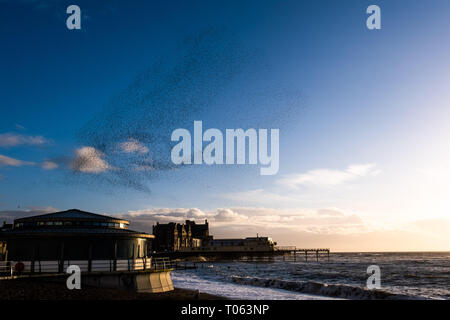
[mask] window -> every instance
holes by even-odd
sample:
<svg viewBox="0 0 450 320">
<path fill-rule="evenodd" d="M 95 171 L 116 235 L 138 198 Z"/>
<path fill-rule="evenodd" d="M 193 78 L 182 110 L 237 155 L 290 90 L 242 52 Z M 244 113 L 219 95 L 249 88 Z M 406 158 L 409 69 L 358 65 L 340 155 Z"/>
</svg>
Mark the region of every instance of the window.
<svg viewBox="0 0 450 320">
<path fill-rule="evenodd" d="M 45 225 L 49 225 L 50 226 L 54 225 L 54 222 L 52 221 L 49 221 L 45 222 Z"/>
<path fill-rule="evenodd" d="M 54 222 L 54 225 L 57 226 L 62 226 L 63 224 L 63 222 L 61 221 L 58 221 Z"/>
</svg>

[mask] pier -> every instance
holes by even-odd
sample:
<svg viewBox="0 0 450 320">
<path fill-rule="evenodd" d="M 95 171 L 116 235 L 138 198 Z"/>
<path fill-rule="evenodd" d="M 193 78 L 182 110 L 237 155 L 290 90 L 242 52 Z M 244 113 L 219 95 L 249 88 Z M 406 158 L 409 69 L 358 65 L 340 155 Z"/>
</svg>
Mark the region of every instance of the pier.
<svg viewBox="0 0 450 320">
<path fill-rule="evenodd" d="M 297 248 L 294 246 L 279 246 L 275 248 L 275 251 L 279 253 L 279 254 L 283 254 L 283 259 L 285 259 L 285 255 L 288 255 L 293 256 L 294 261 L 298 260 L 297 259 L 297 254 L 304 254 L 306 263 L 308 260 L 308 253 L 312 254 L 316 256 L 316 260 L 318 263 L 320 254 L 326 254 L 327 256 L 327 261 L 329 261 L 330 257 L 330 249 L 328 248 Z"/>
<path fill-rule="evenodd" d="M 201 263 L 201 261 L 183 261 L 184 259 L 188 259 L 194 257 L 202 257 L 209 261 L 232 260 L 240 260 L 244 259 L 257 260 L 263 260 L 267 259 L 271 262 L 277 256 L 282 256 L 283 261 L 295 261 L 302 259 L 307 262 L 310 257 L 318 262 L 323 260 L 319 259 L 325 256 L 326 261 L 330 261 L 330 248 L 298 248 L 294 246 L 277 246 L 270 250 L 258 251 L 254 250 L 216 251 L 206 250 L 184 251 L 154 253 L 154 257 L 162 256 L 166 256 L 174 260 L 182 260 L 174 263 L 175 269 L 196 269 Z"/>
</svg>

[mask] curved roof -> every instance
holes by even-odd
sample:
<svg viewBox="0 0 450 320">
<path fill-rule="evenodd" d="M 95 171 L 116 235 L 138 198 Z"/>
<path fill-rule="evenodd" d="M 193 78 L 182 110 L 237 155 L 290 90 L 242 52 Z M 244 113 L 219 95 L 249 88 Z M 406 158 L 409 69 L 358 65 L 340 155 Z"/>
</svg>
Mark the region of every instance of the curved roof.
<svg viewBox="0 0 450 320">
<path fill-rule="evenodd" d="M 102 236 L 125 237 L 150 238 L 154 238 L 153 235 L 142 232 L 135 231 L 126 229 L 88 228 L 53 228 L 49 228 L 33 229 L 15 229 L 6 231 L 2 233 L 5 237 L 30 236 L 60 236 L 67 237 L 74 236 L 78 237 L 83 236 Z"/>
<path fill-rule="evenodd" d="M 108 216 L 87 212 L 77 209 L 71 209 L 69 210 L 40 215 L 16 219 L 15 218 L 14 222 L 26 222 L 37 221 L 66 220 L 81 220 L 85 221 L 87 220 L 94 221 L 111 222 L 129 224 L 129 221 Z"/>
<path fill-rule="evenodd" d="M 129 221 L 107 216 L 83 211 L 76 209 L 69 210 L 18 219 L 15 220 L 13 229 L 2 231 L 0 236 L 7 238 L 24 237 L 87 237 L 130 238 L 154 238 L 153 235 L 143 232 L 128 230 Z"/>
</svg>

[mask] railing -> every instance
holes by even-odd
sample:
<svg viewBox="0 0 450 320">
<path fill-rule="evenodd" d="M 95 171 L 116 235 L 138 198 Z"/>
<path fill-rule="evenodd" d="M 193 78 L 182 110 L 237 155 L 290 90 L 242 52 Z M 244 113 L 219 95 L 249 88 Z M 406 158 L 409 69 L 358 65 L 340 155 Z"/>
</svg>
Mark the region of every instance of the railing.
<svg viewBox="0 0 450 320">
<path fill-rule="evenodd" d="M 152 269 L 157 270 L 162 270 L 171 269 L 173 268 L 173 264 L 171 260 L 168 258 L 163 257 L 159 258 L 152 258 L 152 264 L 151 262 Z"/>
<path fill-rule="evenodd" d="M 295 251 L 296 249 L 296 247 L 294 246 L 276 246 L 275 249 L 277 251 Z"/>
<path fill-rule="evenodd" d="M 0 278 L 8 277 L 12 277 L 13 275 L 13 268 L 11 264 L 5 261 L 0 261 Z"/>
<path fill-rule="evenodd" d="M 276 249 L 274 250 L 279 251 L 306 252 L 328 252 L 331 250 L 328 248 L 298 248 L 294 246 L 278 246 L 274 248 Z"/>
<path fill-rule="evenodd" d="M 283 254 L 283 261 L 286 261 L 286 255 L 289 255 L 293 257 L 293 261 L 296 262 L 297 260 L 297 255 L 301 253 L 304 254 L 305 260 L 306 261 L 308 261 L 308 253 L 312 253 L 313 254 L 315 253 L 317 263 L 319 260 L 319 256 L 321 256 L 325 253 L 327 255 L 327 259 L 329 262 L 330 258 L 330 249 L 328 248 L 298 248 L 294 246 L 279 246 L 274 249 L 277 251 L 281 254 Z"/>
<path fill-rule="evenodd" d="M 20 274 L 34 274 L 57 273 L 64 273 L 68 266 L 75 265 L 79 267 L 82 272 L 103 272 L 126 271 L 143 271 L 147 270 L 151 271 L 155 271 L 171 269 L 173 265 L 169 258 L 156 258 L 146 257 L 146 258 L 115 260 L 89 260 L 39 261 L 4 261 L 0 262 L 0 276 L 10 276 Z"/>
</svg>

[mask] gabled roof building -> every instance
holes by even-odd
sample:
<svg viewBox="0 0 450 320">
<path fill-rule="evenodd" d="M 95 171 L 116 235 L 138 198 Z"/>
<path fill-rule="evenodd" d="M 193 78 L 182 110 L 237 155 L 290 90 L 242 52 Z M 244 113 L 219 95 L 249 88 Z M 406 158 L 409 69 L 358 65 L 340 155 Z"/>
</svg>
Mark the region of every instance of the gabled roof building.
<svg viewBox="0 0 450 320">
<path fill-rule="evenodd" d="M 183 248 L 198 247 L 201 245 L 206 245 L 211 238 L 209 235 L 209 227 L 207 219 L 204 224 L 196 224 L 194 221 L 186 220 L 184 224 L 171 222 L 166 224 L 162 224 L 158 223 L 153 226 L 153 234 L 156 238 L 155 239 L 153 248 L 159 252 L 175 252 L 180 250 Z"/>
</svg>

